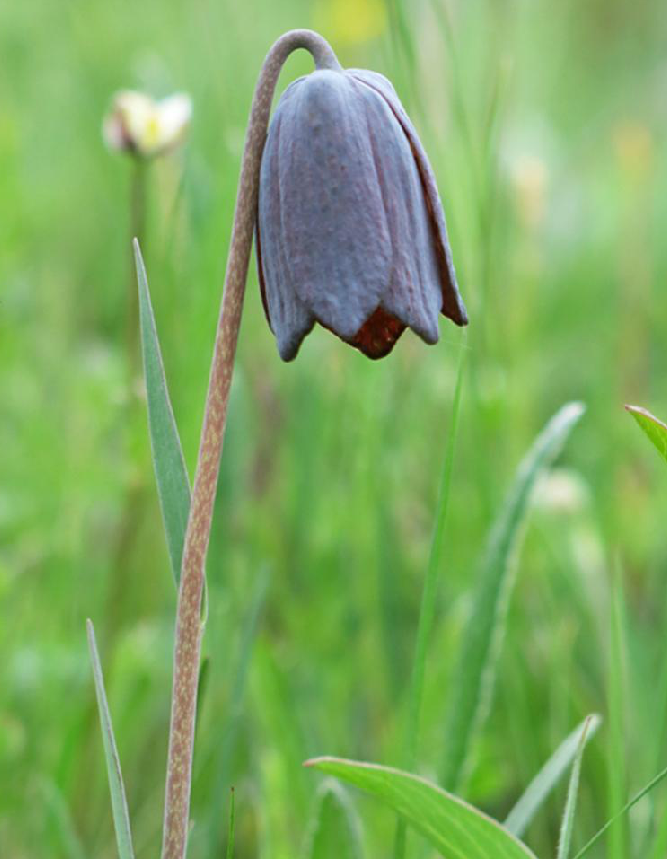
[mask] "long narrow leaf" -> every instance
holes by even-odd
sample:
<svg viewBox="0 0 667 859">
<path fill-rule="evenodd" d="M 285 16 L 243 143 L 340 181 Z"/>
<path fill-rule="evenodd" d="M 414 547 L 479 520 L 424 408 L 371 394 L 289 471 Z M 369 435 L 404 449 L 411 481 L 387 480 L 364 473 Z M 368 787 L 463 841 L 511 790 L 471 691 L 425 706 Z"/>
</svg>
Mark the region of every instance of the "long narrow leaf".
<svg viewBox="0 0 667 859">
<path fill-rule="evenodd" d="M 348 794 L 340 784 L 332 779 L 324 782 L 318 794 L 318 802 L 306 852 L 307 859 L 360 859 L 363 855 L 361 824 Z"/>
<path fill-rule="evenodd" d="M 133 242 L 138 281 L 141 338 L 147 397 L 149 431 L 159 499 L 173 574 L 177 585 L 179 581 L 184 539 L 190 507 L 190 483 L 167 386 L 145 268 L 137 238 Z"/>
<path fill-rule="evenodd" d="M 398 770 L 366 763 L 334 758 L 319 758 L 306 762 L 306 766 L 311 766 L 350 783 L 374 795 L 402 817 L 425 837 L 445 859 L 535 859 L 534 854 L 521 842 L 498 823 L 463 801 L 422 778 Z"/>
<path fill-rule="evenodd" d="M 624 713 L 626 696 L 625 683 L 625 664 L 624 599 L 620 569 L 616 569 L 611 597 L 610 616 L 610 649 L 606 672 L 607 676 L 608 747 L 607 812 L 609 817 L 615 817 L 622 808 L 627 795 L 626 760 Z M 620 817 L 618 825 L 613 828 L 607 841 L 607 859 L 626 859 L 629 846 L 629 831 L 624 819 Z"/>
<path fill-rule="evenodd" d="M 526 517 L 533 488 L 544 469 L 548 467 L 558 453 L 571 430 L 585 412 L 581 403 L 570 403 L 562 408 L 549 422 L 538 437 L 519 467 L 512 490 L 492 531 L 482 565 L 470 614 L 463 635 L 462 647 L 454 673 L 444 732 L 446 753 L 440 773 L 440 781 L 446 789 L 457 791 L 465 769 L 472 740 L 483 719 L 492 691 L 498 652 L 504 631 L 506 613 L 512 586 L 512 557 L 518 546 L 521 527 Z"/>
<path fill-rule="evenodd" d="M 594 716 L 589 716 L 586 721 L 578 743 L 577 750 L 572 769 L 569 783 L 567 799 L 562 821 L 559 840 L 557 859 L 569 859 L 571 840 L 578 795 L 580 772 L 582 759 L 588 738 L 589 727 Z"/>
<path fill-rule="evenodd" d="M 638 406 L 626 405 L 626 409 L 635 419 L 637 423 L 654 445 L 666 462 L 667 460 L 667 425 L 661 421 L 644 408 Z"/>
<path fill-rule="evenodd" d="M 530 783 L 507 817 L 504 824 L 506 828 L 518 837 L 522 836 L 539 808 L 557 784 L 576 756 L 583 730 L 587 730 L 589 739 L 595 734 L 602 721 L 599 716 L 594 715 L 582 723 L 564 740 Z"/>
<path fill-rule="evenodd" d="M 607 832 L 610 828 L 627 814 L 632 808 L 661 782 L 667 777 L 667 767 L 662 770 L 628 801 L 619 812 L 607 821 L 604 825 L 584 846 L 574 857 L 574 859 L 582 859 L 589 851 Z M 658 855 L 662 858 L 665 852 L 660 852 Z"/>
<path fill-rule="evenodd" d="M 86 624 L 87 628 L 87 635 L 101 725 L 104 750 L 111 796 L 113 817 L 118 851 L 120 859 L 133 859 L 134 855 L 132 844 L 129 815 L 123 782 L 120 761 L 114 737 L 111 718 L 104 688 L 102 671 L 95 640 L 93 623 L 88 619 Z"/>
<path fill-rule="evenodd" d="M 409 771 L 415 766 L 418 748 L 420 719 L 429 639 L 436 616 L 437 590 L 442 557 L 444 532 L 448 509 L 458 420 L 463 383 L 465 352 L 465 345 L 461 350 L 452 410 L 451 423 L 448 434 L 442 473 L 435 523 L 421 602 L 417 639 L 412 671 L 409 705 L 409 715 L 405 742 L 404 765 Z"/>
<path fill-rule="evenodd" d="M 652 848 L 650 855 L 650 859 L 663 859 L 667 854 L 667 814 L 663 813 L 654 838 Z M 614 823 L 613 819 L 606 823 L 602 830 L 593 837 L 577 857 L 585 855 L 589 845 L 593 846 L 604 833 L 608 827 Z M 622 813 L 626 813 L 627 809 L 631 807 L 649 791 L 645 789 L 639 792 L 638 798 L 633 798 L 626 808 L 624 808 Z M 648 787 L 649 790 L 667 775 L 667 767 L 652 781 Z"/>
</svg>

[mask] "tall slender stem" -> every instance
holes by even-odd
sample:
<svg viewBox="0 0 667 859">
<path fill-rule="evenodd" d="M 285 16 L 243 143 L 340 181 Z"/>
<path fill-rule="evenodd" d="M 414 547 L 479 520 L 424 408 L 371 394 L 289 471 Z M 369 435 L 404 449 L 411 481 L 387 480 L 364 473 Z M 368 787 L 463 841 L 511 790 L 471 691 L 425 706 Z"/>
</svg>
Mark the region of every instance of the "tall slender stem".
<svg viewBox="0 0 667 859">
<path fill-rule="evenodd" d="M 243 300 L 256 216 L 261 157 L 266 138 L 272 98 L 281 68 L 289 54 L 297 48 L 305 48 L 312 54 L 317 69 L 340 69 L 339 63 L 327 42 L 316 33 L 306 30 L 295 30 L 285 34 L 274 43 L 263 64 L 254 94 L 246 137 L 225 279 L 225 285 L 212 363 L 189 519 L 186 532 L 176 618 L 172 704 L 167 773 L 162 859 L 184 859 L 187 844 L 196 703 L 202 631 L 200 613 L 205 561 L 209 540 L 236 348 L 242 312 Z"/>
</svg>

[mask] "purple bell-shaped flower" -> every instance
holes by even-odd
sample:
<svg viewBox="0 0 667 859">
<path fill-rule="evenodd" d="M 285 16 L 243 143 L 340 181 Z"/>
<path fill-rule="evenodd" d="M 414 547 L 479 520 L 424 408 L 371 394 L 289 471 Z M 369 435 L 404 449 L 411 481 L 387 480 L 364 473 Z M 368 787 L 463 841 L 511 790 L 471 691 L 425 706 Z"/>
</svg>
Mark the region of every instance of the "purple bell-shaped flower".
<svg viewBox="0 0 667 859">
<path fill-rule="evenodd" d="M 415 130 L 388 79 L 367 70 L 317 70 L 291 84 L 281 98 L 272 119 L 262 159 L 256 236 L 259 277 L 265 311 L 278 343 L 279 354 L 287 362 L 295 357 L 302 341 L 316 321 L 373 359 L 387 355 L 407 326 L 431 345 L 439 340 L 438 318 L 440 311 L 458 325 L 467 325 L 466 311 L 457 286 L 445 224 L 445 219 L 432 170 Z"/>
</svg>

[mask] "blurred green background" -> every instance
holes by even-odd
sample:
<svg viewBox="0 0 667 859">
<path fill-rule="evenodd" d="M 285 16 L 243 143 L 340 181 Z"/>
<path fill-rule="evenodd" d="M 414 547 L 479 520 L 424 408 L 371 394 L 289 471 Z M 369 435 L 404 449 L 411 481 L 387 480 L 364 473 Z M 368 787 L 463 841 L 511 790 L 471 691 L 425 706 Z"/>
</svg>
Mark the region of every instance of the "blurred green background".
<svg viewBox="0 0 667 859">
<path fill-rule="evenodd" d="M 408 331 L 389 359 L 373 364 L 320 328 L 308 337 L 295 364 L 282 365 L 262 312 L 254 264 L 251 269 L 209 560 L 210 611 L 204 646 L 208 669 L 197 734 L 191 857 L 223 856 L 230 784 L 237 786 L 237 856 L 293 859 L 304 846 L 319 778 L 300 764 L 314 754 L 337 754 L 396 765 L 419 605 L 460 348 L 468 355 L 437 620 L 428 669 L 419 771 L 433 776 L 445 742 L 441 727 L 452 662 L 484 540 L 524 451 L 551 414 L 567 400 L 582 399 L 588 408 L 551 477 L 540 487 L 521 556 L 491 714 L 478 744 L 467 798 L 497 817 L 504 815 L 549 753 L 588 712 L 607 713 L 611 676 L 622 684 L 622 755 L 603 724 L 584 761 L 576 838 L 581 844 L 629 794 L 665 765 L 667 471 L 621 406 L 635 401 L 665 418 L 667 226 L 667 66 L 664 0 L 388 0 L 105 2 L 35 2 L 0 4 L 0 853 L 3 858 L 115 856 L 106 776 L 85 639 L 85 617 L 95 621 L 125 776 L 138 856 L 158 854 L 169 710 L 174 593 L 153 479 L 141 385 L 127 356 L 128 295 L 134 287 L 129 240 L 130 159 L 104 150 L 100 123 L 115 90 L 132 86 L 160 96 L 182 89 L 193 95 L 194 117 L 186 146 L 152 164 L 145 255 L 170 389 L 190 471 L 194 467 L 245 127 L 255 77 L 269 44 L 289 27 L 315 27 L 329 39 L 344 65 L 380 70 L 391 79 L 421 134 L 439 180 L 459 279 L 472 322 L 465 336 L 443 319 L 440 345 L 428 349 Z M 644 859 L 667 809 L 667 791 L 660 789 L 631 816 L 620 855 Z M 357 798 L 369 858 L 390 853 L 394 818 L 370 801 Z M 564 786 L 537 816 L 527 840 L 542 858 L 554 854 Z M 610 585 L 617 573 L 624 587 L 624 665 L 610 662 Z M 312 68 L 303 51 L 288 61 L 279 87 Z"/>
</svg>

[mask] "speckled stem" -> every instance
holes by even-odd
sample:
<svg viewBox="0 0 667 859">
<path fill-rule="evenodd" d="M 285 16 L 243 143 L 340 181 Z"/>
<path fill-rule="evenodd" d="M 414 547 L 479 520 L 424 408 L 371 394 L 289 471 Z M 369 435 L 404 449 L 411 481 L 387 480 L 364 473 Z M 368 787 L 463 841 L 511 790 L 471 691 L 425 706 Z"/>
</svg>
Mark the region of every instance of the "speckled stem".
<svg viewBox="0 0 667 859">
<path fill-rule="evenodd" d="M 256 216 L 261 157 L 266 138 L 272 100 L 281 67 L 290 53 L 297 48 L 305 48 L 312 54 L 317 68 L 339 70 L 340 66 L 329 44 L 314 31 L 296 30 L 285 34 L 274 43 L 263 64 L 253 98 L 244 150 L 222 303 L 211 370 L 190 514 L 185 539 L 175 632 L 173 693 L 166 787 L 164 830 L 162 859 L 184 859 L 187 843 L 196 703 L 202 631 L 200 612 L 205 562 L 209 540 L 236 348 Z"/>
</svg>

